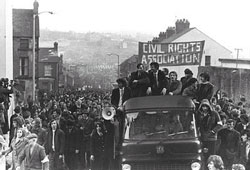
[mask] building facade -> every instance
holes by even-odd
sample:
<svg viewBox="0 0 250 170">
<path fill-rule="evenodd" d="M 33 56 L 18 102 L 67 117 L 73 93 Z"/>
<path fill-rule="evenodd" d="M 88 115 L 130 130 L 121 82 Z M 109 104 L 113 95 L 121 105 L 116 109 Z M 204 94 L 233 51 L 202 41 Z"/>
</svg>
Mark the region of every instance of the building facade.
<svg viewBox="0 0 250 170">
<path fill-rule="evenodd" d="M 38 86 L 39 90 L 50 91 L 58 92 L 59 88 L 60 78 L 62 74 L 62 72 L 63 56 L 58 54 L 58 44 L 56 41 L 54 44 L 54 47 L 48 48 L 39 48 L 39 53 L 38 72 Z"/>
<path fill-rule="evenodd" d="M 38 11 L 38 2 L 34 1 L 34 9 L 12 9 L 13 15 L 13 70 L 13 78 L 18 81 L 19 85 L 18 89 L 23 96 L 25 101 L 28 97 L 28 96 L 32 96 L 32 86 L 33 84 L 32 77 L 35 73 L 36 83 L 37 81 L 37 67 L 33 74 L 33 65 L 32 67 L 33 59 L 33 55 L 32 51 L 33 47 L 33 17 L 34 13 Z M 36 42 L 35 49 L 35 62 L 37 66 L 39 43 L 39 20 L 37 15 L 35 22 L 35 26 L 36 30 L 35 31 L 35 38 Z"/>
</svg>

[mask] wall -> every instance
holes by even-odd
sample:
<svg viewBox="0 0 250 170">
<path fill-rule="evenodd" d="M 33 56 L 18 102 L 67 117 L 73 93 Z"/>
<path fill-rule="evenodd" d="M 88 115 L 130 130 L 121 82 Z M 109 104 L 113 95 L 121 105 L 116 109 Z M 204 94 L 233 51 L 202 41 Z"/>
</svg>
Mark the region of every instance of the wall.
<svg viewBox="0 0 250 170">
<path fill-rule="evenodd" d="M 231 98 L 238 102 L 241 95 L 244 95 L 249 102 L 250 98 L 250 69 L 239 69 L 231 68 L 213 67 L 201 67 L 203 66 L 199 67 L 199 74 L 204 71 L 208 72 L 210 74 L 211 80 L 210 80 L 215 86 L 215 93 L 217 89 L 221 89 L 226 92 L 229 96 Z"/>
</svg>

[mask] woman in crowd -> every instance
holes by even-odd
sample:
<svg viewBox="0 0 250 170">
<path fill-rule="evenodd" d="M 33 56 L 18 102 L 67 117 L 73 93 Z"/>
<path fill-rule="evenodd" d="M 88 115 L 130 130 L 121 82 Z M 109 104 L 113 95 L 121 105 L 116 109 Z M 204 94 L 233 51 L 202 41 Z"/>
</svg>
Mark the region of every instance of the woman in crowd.
<svg viewBox="0 0 250 170">
<path fill-rule="evenodd" d="M 210 155 L 207 161 L 207 164 L 208 170 L 224 170 L 224 165 L 223 161 L 221 157 L 217 155 Z"/>
<path fill-rule="evenodd" d="M 6 155 L 8 155 L 11 151 L 12 153 L 12 166 L 13 170 L 16 170 L 16 166 L 18 159 L 19 154 L 23 151 L 25 147 L 28 143 L 28 141 L 25 137 L 25 130 L 21 128 L 19 128 L 17 129 L 17 133 L 16 135 L 12 140 L 10 145 L 10 149 L 7 151 Z M 22 164 L 21 169 L 22 170 L 24 170 L 24 166 Z"/>
<path fill-rule="evenodd" d="M 1 134 L 0 137 L 0 169 L 3 170 L 6 168 L 6 164 L 5 153 L 5 149 L 7 146 L 7 145 L 6 141 L 5 141 L 3 136 Z"/>
</svg>

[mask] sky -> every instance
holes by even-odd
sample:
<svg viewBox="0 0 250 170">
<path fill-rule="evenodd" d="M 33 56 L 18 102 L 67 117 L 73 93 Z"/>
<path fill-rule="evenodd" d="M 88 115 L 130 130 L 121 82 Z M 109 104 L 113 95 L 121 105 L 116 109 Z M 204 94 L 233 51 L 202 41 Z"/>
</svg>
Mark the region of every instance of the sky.
<svg viewBox="0 0 250 170">
<path fill-rule="evenodd" d="M 239 58 L 245 58 L 250 59 L 250 21 L 248 16 L 250 16 L 250 6 L 247 0 L 38 0 L 39 4 L 39 12 L 46 11 L 52 11 L 56 14 L 52 15 L 45 13 L 40 16 L 40 28 L 45 29 L 61 31 L 88 32 L 112 32 L 116 33 L 120 32 L 127 33 L 136 33 L 136 32 L 149 34 L 155 37 L 161 32 L 165 31 L 170 26 L 175 26 L 175 20 L 186 18 L 190 23 L 190 27 L 195 27 L 222 45 L 231 50 L 234 57 L 236 57 L 236 53 L 235 49 L 242 49 L 239 53 Z M 12 7 L 29 9 L 33 8 L 33 4 L 34 0 L 12 0 Z"/>
</svg>

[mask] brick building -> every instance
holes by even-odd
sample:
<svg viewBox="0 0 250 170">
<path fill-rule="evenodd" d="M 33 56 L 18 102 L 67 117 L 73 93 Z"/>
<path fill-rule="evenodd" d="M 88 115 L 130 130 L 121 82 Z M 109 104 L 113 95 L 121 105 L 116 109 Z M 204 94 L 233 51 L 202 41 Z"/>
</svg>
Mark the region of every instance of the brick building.
<svg viewBox="0 0 250 170">
<path fill-rule="evenodd" d="M 38 72 L 38 84 L 39 90 L 52 91 L 58 91 L 59 89 L 59 85 L 60 77 L 62 77 L 63 70 L 62 68 L 63 60 L 63 56 L 58 54 L 58 44 L 56 41 L 54 44 L 54 47 L 46 48 L 39 48 L 39 53 Z"/>
<path fill-rule="evenodd" d="M 32 96 L 32 74 L 33 76 L 32 67 L 32 61 L 33 56 L 32 53 L 33 39 L 32 41 L 33 33 L 33 14 L 38 12 L 38 2 L 34 1 L 34 9 L 14 9 L 12 10 L 13 14 L 12 16 L 13 22 L 13 79 L 17 80 L 19 82 L 19 86 L 18 88 L 22 94 L 25 100 L 26 100 L 28 96 Z M 35 20 L 36 28 L 35 32 L 36 48 L 36 64 L 37 62 L 38 57 L 39 41 L 39 20 L 38 15 Z M 36 81 L 37 79 L 37 68 L 35 71 L 36 77 Z"/>
</svg>

